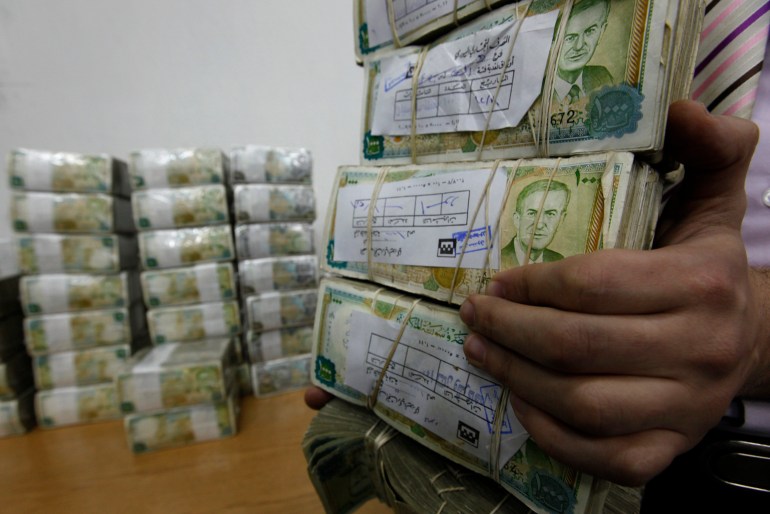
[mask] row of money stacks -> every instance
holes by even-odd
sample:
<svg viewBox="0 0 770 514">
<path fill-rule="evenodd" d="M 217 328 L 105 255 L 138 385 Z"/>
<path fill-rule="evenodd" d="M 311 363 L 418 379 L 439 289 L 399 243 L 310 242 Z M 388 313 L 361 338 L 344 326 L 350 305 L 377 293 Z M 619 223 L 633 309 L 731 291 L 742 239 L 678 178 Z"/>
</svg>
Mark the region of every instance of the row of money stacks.
<svg viewBox="0 0 770 514">
<path fill-rule="evenodd" d="M 11 213 L 20 270 L 20 299 L 25 316 L 23 324 L 25 346 L 31 355 L 36 386 L 35 407 L 39 426 L 46 428 L 120 418 L 113 377 L 133 352 L 146 344 L 144 314 L 138 287 L 136 240 L 130 205 L 130 184 L 125 162 L 104 154 L 57 153 L 18 148 L 8 154 L 7 171 L 12 189 Z"/>
<path fill-rule="evenodd" d="M 0 239 L 0 437 L 25 434 L 35 426 L 34 395 L 35 391 L 31 360 L 24 344 L 22 311 L 19 299 L 19 283 L 20 277 L 16 253 L 16 242 L 12 239 Z"/>
<path fill-rule="evenodd" d="M 312 155 L 306 148 L 273 147 L 258 145 L 246 145 L 232 148 L 230 154 L 236 223 L 235 236 L 244 322 L 243 352 L 247 359 L 253 394 L 262 397 L 304 387 L 309 383 L 310 354 L 318 284 L 318 263 L 314 245 L 315 197 L 312 185 Z"/>
<path fill-rule="evenodd" d="M 241 330 L 231 212 L 231 192 L 227 185 L 228 157 L 220 148 L 197 148 L 149 149 L 132 152 L 129 157 L 129 169 L 133 186 L 131 197 L 134 221 L 138 231 L 141 291 L 147 310 L 147 323 L 152 346 L 136 356 L 117 376 L 118 399 L 130 448 L 135 452 L 143 452 L 235 435 L 239 393 L 236 370 L 239 359 L 238 337 Z"/>
<path fill-rule="evenodd" d="M 340 166 L 329 206 L 321 269 L 336 276 L 321 281 L 313 349 L 312 383 L 345 400 L 368 408 L 386 423 L 452 462 L 496 480 L 513 496 L 500 512 L 526 508 L 539 512 L 587 512 L 603 510 L 605 484 L 552 459 L 535 444 L 515 418 L 504 385 L 468 363 L 461 348 L 469 331 L 460 319 L 456 307 L 471 294 L 482 293 L 495 272 L 609 248 L 647 249 L 651 246 L 667 173 L 659 173 L 648 163 L 660 161 L 669 104 L 688 96 L 703 14 L 704 2 L 579 0 L 541 0 L 494 3 L 473 0 L 439 3 L 354 0 L 358 50 L 365 81 L 359 165 Z M 361 442 L 361 459 L 352 459 L 321 434 L 307 433 L 304 447 L 313 481 L 328 511 L 342 511 L 375 495 L 392 505 L 406 496 L 388 488 L 397 484 L 377 474 L 379 456 L 365 450 L 380 445 Z M 408 507 L 416 512 L 433 511 L 424 496 Z M 324 426 L 348 429 L 343 420 L 330 419 Z M 435 488 L 427 479 L 420 487 Z"/>
</svg>

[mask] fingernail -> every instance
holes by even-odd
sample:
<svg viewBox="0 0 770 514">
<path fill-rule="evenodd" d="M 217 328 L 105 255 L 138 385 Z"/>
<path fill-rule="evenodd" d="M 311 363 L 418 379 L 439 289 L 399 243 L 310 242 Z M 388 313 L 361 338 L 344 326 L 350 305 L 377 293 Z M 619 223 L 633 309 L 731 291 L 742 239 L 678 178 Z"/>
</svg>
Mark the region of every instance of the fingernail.
<svg viewBox="0 0 770 514">
<path fill-rule="evenodd" d="M 475 309 L 473 305 L 470 301 L 466 300 L 461 306 L 459 310 L 459 314 L 462 321 L 467 325 L 472 326 L 475 320 Z"/>
<path fill-rule="evenodd" d="M 466 339 L 463 345 L 464 352 L 469 362 L 476 367 L 482 367 L 485 361 L 486 351 L 486 346 L 482 338 L 474 334 L 470 334 Z"/>
<path fill-rule="evenodd" d="M 487 295 L 495 297 L 504 297 L 504 289 L 501 283 L 493 280 L 487 285 L 486 292 Z"/>
</svg>

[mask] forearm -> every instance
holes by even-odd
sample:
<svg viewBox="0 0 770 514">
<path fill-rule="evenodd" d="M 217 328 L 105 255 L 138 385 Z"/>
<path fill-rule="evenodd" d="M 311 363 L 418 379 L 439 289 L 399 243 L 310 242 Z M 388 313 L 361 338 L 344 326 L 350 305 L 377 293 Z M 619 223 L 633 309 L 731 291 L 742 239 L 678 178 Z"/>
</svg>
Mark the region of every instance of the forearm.
<svg viewBox="0 0 770 514">
<path fill-rule="evenodd" d="M 759 399 L 770 399 L 770 268 L 751 268 L 750 273 L 750 279 L 753 291 L 757 313 L 757 326 L 755 350 L 752 356 L 752 371 L 741 393 L 743 397 Z"/>
</svg>

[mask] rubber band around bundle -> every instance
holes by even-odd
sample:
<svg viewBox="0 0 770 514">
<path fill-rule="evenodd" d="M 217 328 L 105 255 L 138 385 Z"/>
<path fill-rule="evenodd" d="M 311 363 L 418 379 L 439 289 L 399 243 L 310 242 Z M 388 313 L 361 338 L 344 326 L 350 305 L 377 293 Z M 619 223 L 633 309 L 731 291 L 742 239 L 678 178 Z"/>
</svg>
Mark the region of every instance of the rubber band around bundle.
<svg viewBox="0 0 770 514">
<path fill-rule="evenodd" d="M 386 486 L 383 479 L 382 458 L 381 449 L 399 433 L 394 429 L 380 420 L 377 420 L 367 431 L 364 437 L 364 443 L 372 458 L 371 459 L 375 472 L 370 474 L 374 483 L 375 490 L 380 498 L 386 498 Z M 382 424 L 382 429 L 377 434 L 376 429 Z"/>
<path fill-rule="evenodd" d="M 414 309 L 421 300 L 417 297 L 413 302 L 405 314 L 400 326 L 399 331 L 391 347 L 388 355 L 373 389 L 367 400 L 367 407 L 369 410 L 373 410 L 377 403 L 380 390 L 385 376 L 395 354 L 397 348 L 408 324 L 409 320 Z"/>
<path fill-rule="evenodd" d="M 372 265 L 373 264 L 372 257 L 373 249 L 372 240 L 374 212 L 376 208 L 376 203 L 381 189 L 390 168 L 388 165 L 384 167 L 380 168 L 373 188 L 367 213 L 367 240 L 366 244 L 367 256 L 367 272 L 368 278 L 371 282 L 373 278 Z"/>
<path fill-rule="evenodd" d="M 504 64 L 498 76 L 497 84 L 490 104 L 490 108 L 485 118 L 485 124 L 477 152 L 476 161 L 482 160 L 482 155 L 486 141 L 486 137 L 494 110 L 505 75 L 508 70 L 515 45 L 521 28 L 529 13 L 533 0 L 530 0 L 522 17 L 518 19 L 518 8 L 517 11 L 517 19 L 515 23 L 514 32 L 512 39 L 505 57 Z"/>
<path fill-rule="evenodd" d="M 395 48 L 400 48 L 403 46 L 402 44 L 395 25 L 395 11 L 393 3 L 393 0 L 386 0 L 386 9 L 388 16 L 389 25 L 391 30 L 392 37 Z"/>
<path fill-rule="evenodd" d="M 489 201 L 487 200 L 492 181 L 496 174 L 501 160 L 497 159 L 494 163 L 486 182 L 483 192 L 478 201 L 472 217 L 467 225 L 465 238 L 455 266 L 447 302 L 451 303 L 457 286 L 457 279 L 462 264 L 475 222 L 482 204 L 485 206 L 485 217 L 484 230 L 487 247 L 489 247 L 489 235 L 487 229 L 489 218 Z"/>
</svg>

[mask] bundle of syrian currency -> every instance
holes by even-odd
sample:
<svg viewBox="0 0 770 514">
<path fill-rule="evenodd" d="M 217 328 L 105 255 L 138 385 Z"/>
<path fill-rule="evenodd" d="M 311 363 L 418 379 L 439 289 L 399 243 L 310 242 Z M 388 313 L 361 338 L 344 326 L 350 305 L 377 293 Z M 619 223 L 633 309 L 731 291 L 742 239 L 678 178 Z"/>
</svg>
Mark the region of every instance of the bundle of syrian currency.
<svg viewBox="0 0 770 514">
<path fill-rule="evenodd" d="M 459 24 L 486 12 L 493 7 L 511 2 L 515 0 L 469 0 L 406 2 L 395 2 L 391 0 L 354 0 L 355 52 L 358 60 L 373 52 L 426 41 L 455 27 Z"/>
<path fill-rule="evenodd" d="M 138 264 L 138 248 L 135 236 L 113 234 L 105 235 L 78 235 L 54 233 L 50 234 L 37 234 L 21 235 L 17 236 L 18 258 L 22 274 L 67 273 L 113 273 L 136 268 Z"/>
<path fill-rule="evenodd" d="M 326 278 L 321 281 L 313 354 L 312 382 L 323 389 L 356 405 L 371 405 L 373 413 L 395 429 L 418 441 L 429 449 L 477 473 L 490 477 L 498 476 L 501 485 L 533 509 L 543 511 L 533 484 L 545 484 L 577 513 L 589 512 L 604 499 L 606 483 L 547 458 L 540 452 L 533 459 L 534 444 L 516 418 L 502 385 L 484 372 L 469 365 L 461 348 L 469 331 L 460 319 L 456 308 L 423 300 L 367 283 L 338 278 Z"/>
<path fill-rule="evenodd" d="M 240 224 L 291 221 L 313 222 L 316 217 L 315 198 L 312 186 L 302 185 L 247 184 L 239 184 L 234 186 L 234 209 L 236 222 Z"/>
<path fill-rule="evenodd" d="M 204 339 L 233 336 L 241 333 L 240 311 L 237 301 L 226 301 L 151 309 L 147 311 L 147 316 L 150 338 L 153 344 L 160 344 L 170 342 L 192 341 Z"/>
<path fill-rule="evenodd" d="M 50 389 L 62 387 L 81 386 L 112 382 L 120 369 L 130 356 L 131 349 L 129 345 L 115 345 L 115 346 L 91 348 L 81 350 L 60 352 L 34 356 L 33 361 L 33 367 L 36 385 L 38 390 Z"/>
<path fill-rule="evenodd" d="M 235 243 L 237 251 L 237 259 L 243 260 L 269 257 L 275 255 L 294 255 L 309 254 L 315 252 L 314 239 L 314 230 L 312 224 L 306 223 L 258 223 L 258 224 L 236 225 L 235 230 Z"/>
<path fill-rule="evenodd" d="M 24 318 L 24 338 L 27 349 L 32 355 L 41 355 L 49 353 L 118 345 L 129 345 L 135 349 L 142 345 L 147 332 L 145 312 L 140 302 L 136 302 L 129 308 L 122 308 L 30 316 Z"/>
<path fill-rule="evenodd" d="M 13 398 L 5 400 L 0 400 L 0 438 L 16 435 L 22 435 L 30 431 L 36 424 L 34 405 L 34 400 L 35 392 L 32 387 L 21 394 Z"/>
<path fill-rule="evenodd" d="M 140 298 L 138 277 L 136 273 L 124 272 L 118 274 L 100 275 L 78 274 L 51 274 L 22 276 L 20 284 L 20 296 L 25 315 L 47 314 L 100 309 L 123 308 L 131 305 Z"/>
<path fill-rule="evenodd" d="M 415 46 L 377 53 L 364 60 L 365 84 L 362 130 L 362 163 L 391 164 L 465 161 L 543 156 L 564 156 L 605 151 L 634 151 L 657 159 L 662 148 L 668 108 L 673 101 L 688 97 L 705 2 L 605 0 L 535 0 L 501 7 L 460 27 L 423 48 Z"/>
<path fill-rule="evenodd" d="M 547 262 L 604 248 L 648 248 L 651 244 L 662 196 L 662 178 L 651 167 L 624 151 L 564 158 L 384 167 L 347 166 L 339 169 L 325 230 L 327 249 L 323 270 L 345 276 L 370 280 L 405 291 L 459 304 L 468 295 L 483 290 L 490 276 L 496 272 L 528 262 Z"/>
<path fill-rule="evenodd" d="M 318 260 L 316 255 L 300 255 L 298 256 L 281 256 L 244 260 L 239 262 L 239 277 L 240 289 L 242 297 L 269 291 L 282 291 L 318 287 Z"/>
<path fill-rule="evenodd" d="M 318 288 L 285 291 L 273 291 L 245 297 L 245 313 L 247 329 L 257 332 L 310 324 L 314 321 L 318 294 Z"/>
<path fill-rule="evenodd" d="M 229 155 L 231 169 L 230 184 L 257 183 L 287 183 L 310 184 L 312 180 L 312 156 L 310 151 L 305 148 L 274 147 L 258 145 L 245 145 L 231 148 Z"/>
<path fill-rule="evenodd" d="M 452 461 L 432 452 L 388 426 L 366 409 L 335 399 L 322 408 L 311 422 L 302 444 L 308 465 L 308 473 L 328 514 L 340 514 L 354 511 L 368 499 L 377 498 L 398 513 L 413 514 L 428 512 L 456 513 L 483 512 L 530 514 L 532 510 L 494 481 L 456 465 Z M 597 512 L 623 514 L 636 514 L 640 512 L 641 490 L 611 484 L 603 509 Z M 539 503 L 538 512 L 571 512 L 568 497 L 560 496 L 558 488 L 550 489 L 551 484 L 544 475 L 535 475 L 531 488 Z M 534 446 L 529 446 L 527 459 L 548 463 L 550 459 Z"/>
<path fill-rule="evenodd" d="M 198 303 L 216 302 L 235 299 L 237 288 L 237 276 L 232 262 L 219 262 L 196 264 L 192 266 L 142 272 L 140 276 L 145 304 L 150 308 Z"/>
<path fill-rule="evenodd" d="M 120 409 L 125 413 L 154 411 L 185 405 L 222 401 L 227 395 L 228 388 L 235 379 L 235 351 L 233 341 L 229 339 L 211 339 L 206 340 L 178 343 L 167 343 L 138 352 L 124 369 L 119 372 L 115 382 L 117 387 Z"/>
<path fill-rule="evenodd" d="M 9 399 L 13 398 L 34 386 L 34 382 L 30 357 L 22 349 L 7 355 L 0 354 L 0 399 Z"/>
<path fill-rule="evenodd" d="M 4 304 L 5 293 L 12 292 L 5 289 L 7 287 L 6 280 L 17 280 L 20 273 L 18 258 L 17 245 L 15 239 L 2 237 L 0 240 L 0 313 L 4 312 L 2 308 Z"/>
<path fill-rule="evenodd" d="M 86 233 L 95 234 L 118 233 L 131 233 L 135 230 L 132 218 L 130 200 L 105 194 L 63 193 L 31 192 L 17 191 L 11 194 L 11 214 L 13 227 L 16 232 L 47 233 Z"/>
<path fill-rule="evenodd" d="M 310 371 L 312 359 L 310 354 L 295 356 L 260 362 L 251 365 L 252 369 L 252 376 L 253 394 L 258 397 L 263 397 L 290 392 L 310 386 Z"/>
<path fill-rule="evenodd" d="M 77 193 L 104 193 L 125 197 L 129 196 L 131 187 L 127 167 L 125 162 L 105 154 L 84 154 L 65 152 L 53 152 L 21 148 L 10 151 L 7 158 L 7 171 L 12 188 L 31 191 L 44 191 L 62 193 L 70 192 Z"/>
<path fill-rule="evenodd" d="M 87 386 L 73 387 L 65 387 L 38 391 L 35 396 L 35 409 L 39 426 L 43 428 L 50 428 L 120 419 L 121 413 L 118 405 L 115 382 Z"/>
<path fill-rule="evenodd" d="M 257 363 L 287 357 L 310 353 L 313 345 L 313 324 L 303 326 L 289 327 L 259 332 L 247 331 L 244 340 L 247 356 L 250 363 Z"/>
<path fill-rule="evenodd" d="M 201 262 L 210 262 L 229 261 L 233 259 L 235 252 L 231 227 L 227 225 L 214 225 L 210 226 L 170 230 L 158 230 L 139 232 L 138 236 L 141 266 L 148 269 L 174 268 Z"/>
<path fill-rule="evenodd" d="M 134 221 L 138 230 L 146 230 L 180 228 L 213 225 L 229 224 L 230 218 L 227 194 L 225 186 L 221 184 L 171 188 L 157 188 L 137 191 L 132 194 L 131 198 Z"/>
<path fill-rule="evenodd" d="M 129 447 L 133 453 L 143 453 L 229 437 L 237 434 L 237 421 L 239 410 L 238 389 L 233 386 L 227 397 L 210 403 L 182 406 L 169 409 L 129 414 L 124 419 L 124 426 Z"/>
<path fill-rule="evenodd" d="M 224 184 L 227 176 L 228 160 L 226 156 L 219 148 L 180 148 L 178 149 L 148 149 L 132 152 L 129 157 L 129 171 L 133 181 L 133 190 L 139 190 L 156 188 L 216 184 Z"/>
</svg>

